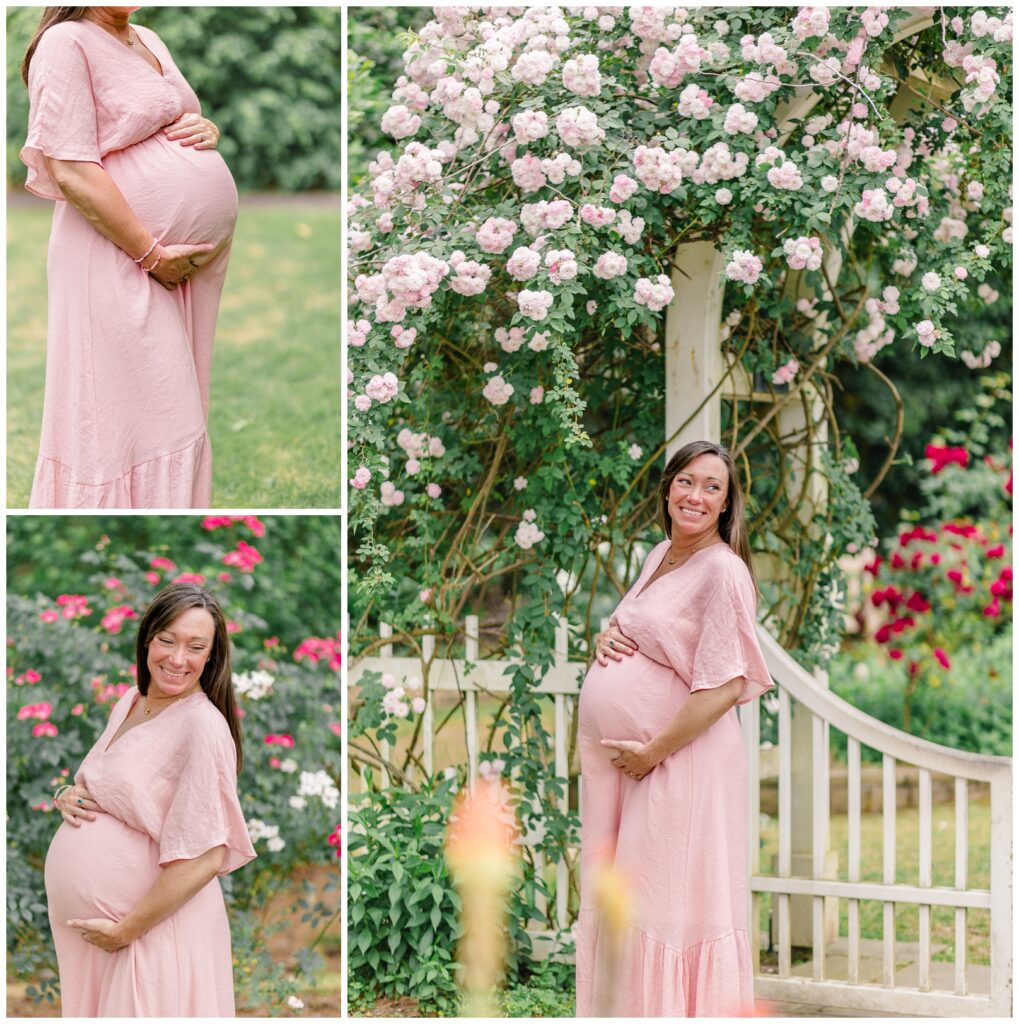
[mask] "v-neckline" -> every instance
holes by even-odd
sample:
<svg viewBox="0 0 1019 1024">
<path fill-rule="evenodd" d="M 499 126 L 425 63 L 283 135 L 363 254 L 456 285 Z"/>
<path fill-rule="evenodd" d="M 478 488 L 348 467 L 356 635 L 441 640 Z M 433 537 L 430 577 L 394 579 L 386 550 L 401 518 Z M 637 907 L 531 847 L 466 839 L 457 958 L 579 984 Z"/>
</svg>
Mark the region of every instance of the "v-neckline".
<svg viewBox="0 0 1019 1024">
<path fill-rule="evenodd" d="M 166 71 L 161 60 L 147 44 L 138 32 L 138 26 L 130 25 L 138 39 L 140 43 L 153 58 L 158 66 L 158 70 L 152 66 L 149 62 L 130 46 L 125 47 L 134 58 L 140 60 L 151 73 L 155 74 L 163 81 L 167 80 Z M 102 26 L 88 18 L 81 18 L 80 20 L 93 25 L 99 32 L 113 43 L 123 48 L 124 43 L 105 30 Z"/>
<path fill-rule="evenodd" d="M 662 581 L 666 576 L 674 574 L 684 567 L 695 557 L 700 553 L 711 549 L 721 544 L 725 544 L 724 539 L 696 550 L 680 565 L 663 574 L 656 579 L 651 579 L 642 588 L 635 598 L 635 601 L 639 599 L 650 589 L 656 584 Z M 668 539 L 668 545 L 663 553 L 659 562 L 651 574 L 652 578 L 661 567 L 668 555 L 669 550 L 671 547 L 671 539 Z"/>
<path fill-rule="evenodd" d="M 112 748 L 117 745 L 131 732 L 150 724 L 163 714 L 170 711 L 172 707 L 184 704 L 197 693 L 202 692 L 200 688 L 181 700 L 176 701 L 153 718 L 149 717 L 121 733 L 120 737 L 116 735 L 121 726 L 125 723 L 142 696 L 140 692 L 136 690 L 130 706 L 122 721 L 114 731 L 114 735 L 104 749 L 103 754 L 109 753 Z"/>
</svg>

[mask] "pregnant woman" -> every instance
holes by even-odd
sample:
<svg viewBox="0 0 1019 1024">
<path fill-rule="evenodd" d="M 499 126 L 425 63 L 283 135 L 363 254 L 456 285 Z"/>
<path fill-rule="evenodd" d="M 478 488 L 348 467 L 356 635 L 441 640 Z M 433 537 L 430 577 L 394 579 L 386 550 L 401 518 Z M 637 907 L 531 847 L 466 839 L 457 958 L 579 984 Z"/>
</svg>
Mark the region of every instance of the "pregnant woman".
<svg viewBox="0 0 1019 1024">
<path fill-rule="evenodd" d="M 156 33 L 128 22 L 134 7 L 47 8 L 21 68 L 30 93 L 29 132 L 20 156 L 28 168 L 27 189 L 56 203 L 49 246 L 47 365 L 42 432 L 30 503 L 32 508 L 207 508 L 211 500 L 211 452 L 207 431 L 209 384 L 213 337 L 237 210 L 237 192 L 229 169 L 214 148 L 219 135 Z"/>
<path fill-rule="evenodd" d="M 128 690 L 115 706 L 105 729 L 76 772 L 73 784 L 55 797 L 63 820 L 50 846 L 44 867 L 48 910 L 58 958 L 63 1017 L 234 1017 L 234 1001 L 230 933 L 218 877 L 242 866 L 255 856 L 237 797 L 236 776 L 242 760 L 238 715 L 232 687 L 231 660 L 224 616 L 214 596 L 195 584 L 172 584 L 158 594 L 140 622 L 137 641 L 137 689 Z"/>
<path fill-rule="evenodd" d="M 637 580 L 615 610 L 580 692 L 579 729 L 582 780 L 581 903 L 577 949 L 577 1008 L 579 1016 L 752 1016 L 754 1005 L 747 916 L 749 876 L 745 762 L 735 705 L 753 700 L 773 685 L 754 633 L 756 596 L 739 479 L 727 449 L 708 442 L 693 442 L 670 458 L 659 490 L 666 539 L 652 549 Z M 625 922 L 602 908 L 607 883 L 625 891 L 630 914 Z"/>
</svg>

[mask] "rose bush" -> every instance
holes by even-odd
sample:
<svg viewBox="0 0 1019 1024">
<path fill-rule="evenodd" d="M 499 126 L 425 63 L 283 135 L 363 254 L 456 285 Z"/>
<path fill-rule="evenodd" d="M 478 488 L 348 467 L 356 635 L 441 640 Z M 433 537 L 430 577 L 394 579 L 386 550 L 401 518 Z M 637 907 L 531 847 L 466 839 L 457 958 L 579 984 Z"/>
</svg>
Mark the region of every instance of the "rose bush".
<svg viewBox="0 0 1019 1024">
<path fill-rule="evenodd" d="M 250 610 L 261 591 L 271 601 L 275 582 L 262 553 L 285 543 L 286 525 L 274 519 L 268 526 L 253 515 L 190 520 L 173 545 L 156 550 L 117 549 L 117 523 L 104 522 L 105 534 L 81 555 L 89 581 L 75 593 L 25 592 L 11 572 L 7 614 L 8 858 L 12 866 L 8 881 L 9 952 L 16 976 L 35 982 L 29 994 L 41 999 L 56 990 L 55 965 L 46 913 L 41 865 L 59 820 L 50 798 L 55 786 L 69 779 L 103 728 L 115 699 L 135 684 L 134 627 L 154 594 L 172 579 L 204 582 L 222 602 L 234 648 L 234 677 L 245 744 L 245 764 L 237 787 L 258 858 L 237 874 L 225 876 L 239 1003 L 267 1006 L 273 1015 L 314 985 L 323 949 L 338 945 L 339 875 L 330 836 L 338 817 L 340 756 L 339 637 L 296 636 Z M 295 914 L 317 933 L 294 964 L 277 962 L 266 947 L 269 936 L 295 925 Z M 269 906 L 276 892 L 290 885 L 296 888 L 295 904 Z M 23 569 L 17 532 L 9 538 L 8 556 Z M 332 866 L 326 886 L 311 884 L 317 865 Z M 335 561 L 335 549 L 306 550 L 305 557 Z"/>
<path fill-rule="evenodd" d="M 1011 399 L 1004 374 L 985 378 L 984 401 L 956 414 L 962 429 L 946 429 L 926 446 L 925 508 L 907 517 L 902 527 L 865 566 L 865 600 L 880 613 L 876 624 L 838 658 L 838 691 L 877 717 L 931 740 L 985 753 L 1009 753 L 1011 740 L 1012 534 L 1012 451 L 996 452 L 987 445 L 991 431 L 1010 409 Z M 882 695 L 876 708 L 868 681 L 875 662 Z"/>
</svg>

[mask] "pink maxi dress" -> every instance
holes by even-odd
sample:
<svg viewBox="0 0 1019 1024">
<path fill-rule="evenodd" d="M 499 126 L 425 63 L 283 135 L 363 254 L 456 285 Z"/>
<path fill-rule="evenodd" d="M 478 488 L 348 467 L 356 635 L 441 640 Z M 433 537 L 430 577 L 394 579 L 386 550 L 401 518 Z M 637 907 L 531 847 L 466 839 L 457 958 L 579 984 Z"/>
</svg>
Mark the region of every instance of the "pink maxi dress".
<svg viewBox="0 0 1019 1024">
<path fill-rule="evenodd" d="M 746 766 L 736 708 L 637 782 L 610 764 L 614 751 L 599 744 L 602 739 L 650 740 L 666 726 L 693 691 L 716 687 L 738 676 L 746 679 L 738 703 L 753 700 L 773 685 L 754 632 L 756 595 L 746 563 L 723 542 L 705 548 L 641 592 L 670 549 L 668 539 L 652 549 L 637 580 L 609 620 L 638 645 L 640 652 L 589 669 L 580 694 L 579 733 L 582 778 L 581 905 L 577 932 L 577 1016 L 611 1015 L 653 1017 L 734 1016 L 754 1013 L 754 999 L 747 921 L 749 872 L 746 824 Z M 630 910 L 624 927 L 610 925 L 599 910 L 599 874 L 607 867 Z"/>
<path fill-rule="evenodd" d="M 211 503 L 211 451 L 207 430 L 210 369 L 215 326 L 237 211 L 237 192 L 230 172 L 220 154 L 167 140 L 161 129 L 187 112 L 201 113 L 200 103 L 155 32 L 138 25 L 133 29 L 163 67 L 162 76 L 136 53 L 89 20 L 60 23 L 45 31 L 31 62 L 29 76 L 30 113 L 28 138 L 20 156 L 29 169 L 26 189 L 56 202 L 49 248 L 47 363 L 42 433 L 30 504 L 34 508 L 205 508 Z M 169 292 L 143 272 L 126 253 L 104 237 L 67 201 L 46 167 L 43 157 L 97 163 L 109 174 L 142 224 L 164 243 L 212 243 L 217 247 L 186 283 Z"/>
<path fill-rule="evenodd" d="M 234 744 L 224 717 L 200 690 L 110 742 L 140 694 L 132 688 L 117 702 L 105 730 L 79 767 L 74 781 L 86 787 L 104 811 L 77 828 L 62 822 L 52 841 L 44 864 L 48 909 L 59 965 L 63 1017 L 233 1017 L 235 1013 L 230 932 L 220 883 L 216 878 L 170 916 L 124 948 L 110 954 L 83 940 L 81 932 L 66 925 L 66 920 L 102 917 L 119 920 L 129 912 L 157 880 L 162 867 L 175 860 L 192 859 L 221 844 L 228 847 L 220 875 L 237 869 L 255 857 L 237 797 Z"/>
</svg>

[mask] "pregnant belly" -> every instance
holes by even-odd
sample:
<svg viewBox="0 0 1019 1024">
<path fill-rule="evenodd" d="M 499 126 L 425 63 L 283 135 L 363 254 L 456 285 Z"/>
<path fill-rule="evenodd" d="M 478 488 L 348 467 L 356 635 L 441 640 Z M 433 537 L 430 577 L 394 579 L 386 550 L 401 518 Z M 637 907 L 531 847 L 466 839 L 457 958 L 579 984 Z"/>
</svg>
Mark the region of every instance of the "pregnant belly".
<svg viewBox="0 0 1019 1024">
<path fill-rule="evenodd" d="M 602 739 L 630 739 L 647 741 L 659 732 L 675 714 L 689 695 L 689 690 L 672 669 L 637 652 L 619 662 L 610 661 L 604 667 L 595 662 L 587 673 L 580 692 L 579 723 L 582 736 L 596 742 Z"/>
<path fill-rule="evenodd" d="M 50 845 L 45 862 L 45 883 L 50 914 L 54 920 L 65 922 L 70 918 L 99 916 L 119 919 L 129 911 L 152 885 L 159 873 L 158 846 L 147 835 L 129 827 L 111 815 L 104 813 L 77 829 L 65 823 L 60 826 Z"/>
<path fill-rule="evenodd" d="M 166 139 L 162 131 L 128 148 L 106 155 L 103 165 L 143 224 L 166 244 L 208 242 L 219 246 L 232 235 L 237 213 L 237 192 L 231 173 L 221 156 L 215 150 L 197 150 Z"/>
</svg>

